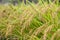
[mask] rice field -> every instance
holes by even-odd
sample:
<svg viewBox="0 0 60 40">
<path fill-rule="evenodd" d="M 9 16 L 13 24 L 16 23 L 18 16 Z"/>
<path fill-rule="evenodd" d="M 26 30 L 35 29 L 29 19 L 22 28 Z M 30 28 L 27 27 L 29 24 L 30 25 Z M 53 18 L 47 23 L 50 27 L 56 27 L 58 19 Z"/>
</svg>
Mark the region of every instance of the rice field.
<svg viewBox="0 0 60 40">
<path fill-rule="evenodd" d="M 0 40 L 60 40 L 60 6 L 58 2 L 56 0 L 56 3 L 50 2 L 50 3 L 39 1 L 39 3 L 38 4 L 30 3 L 27 5 L 26 6 L 23 2 L 20 6 L 20 4 L 16 6 L 12 5 L 6 5 L 8 6 L 4 5 L 0 5 Z"/>
</svg>

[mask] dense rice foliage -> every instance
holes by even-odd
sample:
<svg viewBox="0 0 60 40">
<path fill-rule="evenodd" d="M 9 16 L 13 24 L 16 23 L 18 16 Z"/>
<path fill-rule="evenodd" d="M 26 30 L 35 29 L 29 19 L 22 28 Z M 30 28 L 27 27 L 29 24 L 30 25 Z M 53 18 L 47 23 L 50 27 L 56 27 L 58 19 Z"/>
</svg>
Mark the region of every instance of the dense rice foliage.
<svg viewBox="0 0 60 40">
<path fill-rule="evenodd" d="M 0 5 L 0 40 L 60 40 L 60 7 L 58 3 L 49 3 L 49 4 L 46 2 L 42 3 L 41 0 L 38 4 L 30 3 L 27 5 L 23 4 L 23 3 L 20 5 L 16 6 L 10 5 L 6 6 Z"/>
</svg>

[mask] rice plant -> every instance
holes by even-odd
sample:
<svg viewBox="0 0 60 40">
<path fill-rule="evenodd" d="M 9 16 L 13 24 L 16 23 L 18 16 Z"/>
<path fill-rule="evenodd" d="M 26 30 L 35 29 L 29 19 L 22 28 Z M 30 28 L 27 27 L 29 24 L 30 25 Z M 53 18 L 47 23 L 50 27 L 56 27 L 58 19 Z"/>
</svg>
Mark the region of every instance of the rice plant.
<svg viewBox="0 0 60 40">
<path fill-rule="evenodd" d="M 28 0 L 27 3 L 30 3 L 26 5 L 23 3 L 20 5 L 15 6 L 11 4 L 12 5 L 6 5 L 8 6 L 2 5 L 0 5 L 0 40 L 60 40 L 60 6 L 58 2 L 59 1 L 55 1 L 53 2 L 49 0 L 49 3 L 42 1 L 44 0 L 38 0 L 40 1 L 36 4 L 32 3 L 31 4 Z"/>
</svg>

